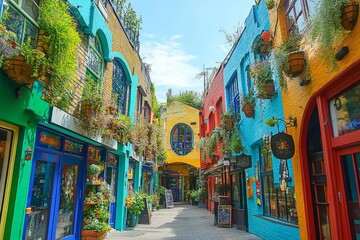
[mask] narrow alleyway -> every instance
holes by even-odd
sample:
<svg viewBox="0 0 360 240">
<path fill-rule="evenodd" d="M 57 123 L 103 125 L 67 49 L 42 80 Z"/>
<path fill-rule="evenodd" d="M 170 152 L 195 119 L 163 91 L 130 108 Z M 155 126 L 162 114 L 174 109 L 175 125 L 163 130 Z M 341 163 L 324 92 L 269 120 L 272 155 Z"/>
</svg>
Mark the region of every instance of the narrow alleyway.
<svg viewBox="0 0 360 240">
<path fill-rule="evenodd" d="M 237 239 L 246 240 L 255 240 L 260 238 L 253 235 L 236 229 L 236 227 L 228 228 L 219 228 L 213 225 L 213 215 L 204 209 L 189 205 L 175 205 L 175 208 L 169 209 L 163 209 L 153 212 L 152 221 L 150 225 L 139 224 L 135 229 L 129 229 L 121 232 L 112 230 L 108 235 L 108 240 L 130 239 L 137 240 L 158 240 L 162 239 L 183 240 L 233 240 Z"/>
</svg>

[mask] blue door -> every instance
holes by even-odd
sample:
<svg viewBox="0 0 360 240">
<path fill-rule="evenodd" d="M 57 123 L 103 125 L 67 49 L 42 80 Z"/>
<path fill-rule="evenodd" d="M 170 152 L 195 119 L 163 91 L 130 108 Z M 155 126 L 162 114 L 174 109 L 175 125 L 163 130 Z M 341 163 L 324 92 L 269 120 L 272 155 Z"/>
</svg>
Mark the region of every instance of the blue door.
<svg viewBox="0 0 360 240">
<path fill-rule="evenodd" d="M 107 165 L 105 175 L 106 173 L 106 181 L 110 186 L 111 194 L 114 196 L 116 196 L 116 190 L 117 174 L 117 170 L 115 165 Z M 109 225 L 114 228 L 115 227 L 115 223 L 116 205 L 116 200 L 115 202 L 111 202 L 109 208 L 110 208 L 110 212 Z"/>
<path fill-rule="evenodd" d="M 79 239 L 78 232 L 78 210 L 81 199 L 80 189 L 80 166 L 81 158 L 65 156 L 43 151 L 35 151 L 33 163 L 32 175 L 29 189 L 28 206 L 33 211 L 26 216 L 26 224 L 24 234 L 24 239 Z"/>
</svg>

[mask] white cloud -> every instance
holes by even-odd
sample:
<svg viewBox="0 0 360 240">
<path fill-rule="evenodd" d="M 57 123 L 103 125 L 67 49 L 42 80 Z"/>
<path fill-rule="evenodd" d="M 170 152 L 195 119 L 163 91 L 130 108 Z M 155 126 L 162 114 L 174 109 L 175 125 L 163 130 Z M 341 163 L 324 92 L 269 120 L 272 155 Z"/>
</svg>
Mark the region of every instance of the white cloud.
<svg viewBox="0 0 360 240">
<path fill-rule="evenodd" d="M 171 88 L 174 94 L 184 90 L 194 90 L 200 92 L 202 91 L 203 85 L 202 81 L 194 77 L 203 70 L 191 66 L 191 61 L 197 57 L 185 52 L 180 41 L 179 40 L 183 37 L 180 35 L 174 35 L 169 39 L 162 41 L 156 40 L 146 41 L 142 42 L 141 48 L 141 55 L 147 63 L 151 64 L 151 78 L 155 85 L 156 89 L 157 100 L 160 102 L 166 102 L 166 93 L 169 88 Z"/>
<path fill-rule="evenodd" d="M 155 38 L 155 35 L 151 33 L 142 33 L 142 37 L 143 36 L 147 38 L 151 39 Z"/>
</svg>

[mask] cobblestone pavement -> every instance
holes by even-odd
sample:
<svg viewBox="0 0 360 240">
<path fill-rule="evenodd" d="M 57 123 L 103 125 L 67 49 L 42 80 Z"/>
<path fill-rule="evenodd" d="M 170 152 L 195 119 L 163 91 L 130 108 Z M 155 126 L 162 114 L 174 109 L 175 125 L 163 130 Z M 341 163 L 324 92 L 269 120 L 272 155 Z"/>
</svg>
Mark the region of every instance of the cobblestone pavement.
<svg viewBox="0 0 360 240">
<path fill-rule="evenodd" d="M 214 226 L 214 218 L 213 214 L 202 208 L 198 208 L 197 206 L 185 205 L 175 205 L 175 207 L 170 209 L 161 209 L 152 213 L 152 217 L 151 224 L 139 224 L 133 229 L 128 229 L 124 231 L 111 230 L 107 237 L 108 240 L 124 240 L 128 239 L 137 240 L 159 240 L 163 239 L 174 240 L 233 240 L 237 239 L 246 240 L 258 240 L 259 238 L 251 234 L 239 230 L 235 227 L 229 228 Z"/>
</svg>

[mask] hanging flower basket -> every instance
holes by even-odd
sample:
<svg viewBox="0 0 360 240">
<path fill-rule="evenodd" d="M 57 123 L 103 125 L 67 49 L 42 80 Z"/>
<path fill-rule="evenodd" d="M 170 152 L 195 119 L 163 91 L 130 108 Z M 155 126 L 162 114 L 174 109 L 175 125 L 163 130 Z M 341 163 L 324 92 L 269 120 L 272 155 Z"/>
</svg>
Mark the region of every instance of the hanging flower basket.
<svg viewBox="0 0 360 240">
<path fill-rule="evenodd" d="M 275 86 L 273 80 L 270 80 L 265 83 L 261 92 L 257 96 L 257 98 L 266 99 L 270 99 L 276 94 L 275 90 Z"/>
<path fill-rule="evenodd" d="M 265 43 L 270 43 L 271 39 L 271 34 L 269 30 L 265 30 L 267 31 L 263 31 L 261 35 L 261 36 Z"/>
<path fill-rule="evenodd" d="M 36 77 L 32 77 L 32 76 L 34 72 L 32 67 L 27 64 L 24 56 L 23 55 L 19 55 L 9 59 L 5 60 L 3 65 L 2 67 L 6 75 L 10 78 L 18 83 L 23 84 L 31 84 L 38 78 Z"/>
<path fill-rule="evenodd" d="M 254 104 L 248 103 L 244 105 L 243 104 L 242 110 L 247 118 L 253 118 L 254 116 Z"/>
<path fill-rule="evenodd" d="M 81 233 L 81 239 L 84 240 L 100 240 L 105 238 L 107 233 L 106 231 L 102 231 L 88 230 L 82 230 Z"/>
<path fill-rule="evenodd" d="M 41 51 L 45 53 L 47 53 L 49 47 L 47 42 L 45 40 L 45 31 L 43 30 L 39 30 L 37 46 L 37 50 Z"/>
<path fill-rule="evenodd" d="M 84 101 L 84 100 L 80 102 L 81 108 L 81 113 L 82 117 L 86 118 L 95 117 L 98 115 L 100 106 L 97 104 L 90 101 Z"/>
<path fill-rule="evenodd" d="M 306 63 L 305 57 L 305 53 L 302 51 L 296 51 L 298 52 L 293 52 L 288 55 L 288 64 L 289 68 L 287 74 L 291 77 L 296 77 L 300 75 L 305 69 Z"/>
<path fill-rule="evenodd" d="M 358 16 L 358 4 L 356 3 L 349 3 L 349 5 L 342 7 L 341 12 L 342 10 L 341 17 L 341 23 L 344 28 L 345 29 L 350 31 L 353 30 L 356 24 Z"/>
</svg>

